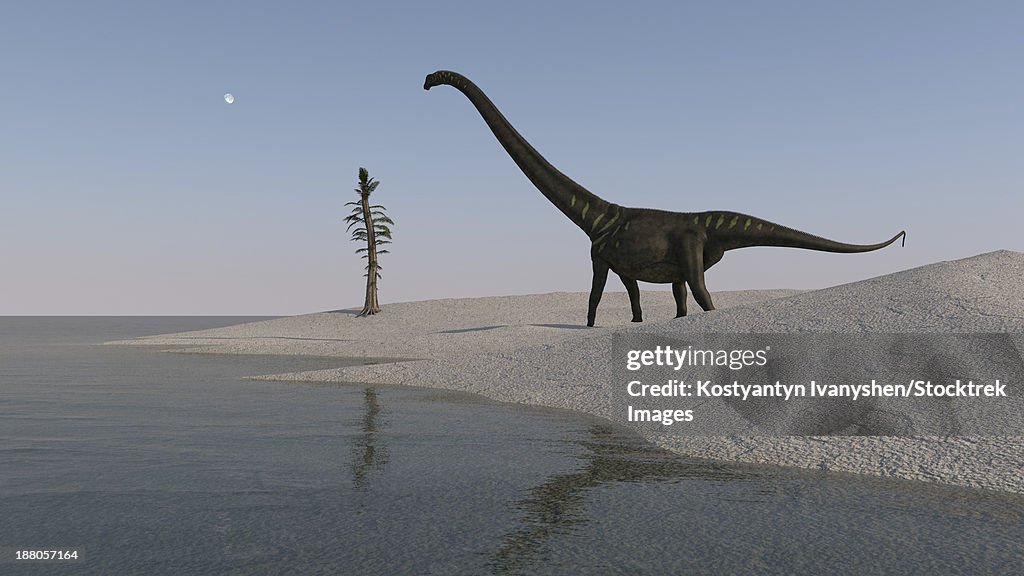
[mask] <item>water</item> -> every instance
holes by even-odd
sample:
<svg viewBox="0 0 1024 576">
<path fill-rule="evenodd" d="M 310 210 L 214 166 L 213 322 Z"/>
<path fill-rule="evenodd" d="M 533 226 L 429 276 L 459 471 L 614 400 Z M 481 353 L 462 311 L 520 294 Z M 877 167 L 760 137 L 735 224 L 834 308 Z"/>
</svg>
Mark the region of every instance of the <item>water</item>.
<svg viewBox="0 0 1024 576">
<path fill-rule="evenodd" d="M 181 355 L 143 349 L 94 345 L 105 340 L 237 323 L 237 318 L 0 318 L 0 526 L 1 574 L 760 574 L 1019 574 L 1024 563 L 1024 497 L 922 484 L 690 460 L 670 455 L 603 421 L 565 412 L 495 404 L 469 396 L 400 387 L 318 386 L 241 380 L 242 376 L 340 365 L 340 360 Z M 81 559 L 74 564 L 28 564 L 11 560 L 15 549 L 79 549 Z"/>
</svg>

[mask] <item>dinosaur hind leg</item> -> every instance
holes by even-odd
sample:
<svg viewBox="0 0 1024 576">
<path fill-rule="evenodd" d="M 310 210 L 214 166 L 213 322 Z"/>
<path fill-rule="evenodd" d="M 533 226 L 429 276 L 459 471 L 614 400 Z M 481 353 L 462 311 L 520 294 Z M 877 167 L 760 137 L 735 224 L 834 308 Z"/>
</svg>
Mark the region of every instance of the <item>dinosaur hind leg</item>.
<svg viewBox="0 0 1024 576">
<path fill-rule="evenodd" d="M 595 323 L 597 308 L 602 296 L 607 279 L 609 267 L 606 263 L 597 258 L 592 258 L 593 270 L 593 274 L 592 287 L 589 299 L 587 322 L 587 326 L 593 327 Z"/>
<path fill-rule="evenodd" d="M 675 317 L 678 318 L 686 316 L 687 312 L 686 291 L 685 282 L 677 282 L 672 284 L 672 292 L 676 304 L 677 312 Z"/>
<path fill-rule="evenodd" d="M 715 309 L 710 295 L 706 289 L 704 275 L 705 267 L 703 250 L 698 246 L 694 246 L 687 250 L 685 263 L 687 274 L 687 282 L 696 302 L 700 305 L 703 310 L 708 311 Z"/>
<path fill-rule="evenodd" d="M 637 280 L 625 277 L 620 274 L 619 276 L 627 291 L 630 300 L 632 315 L 632 322 L 642 322 L 642 312 L 640 304 L 640 293 Z"/>
</svg>

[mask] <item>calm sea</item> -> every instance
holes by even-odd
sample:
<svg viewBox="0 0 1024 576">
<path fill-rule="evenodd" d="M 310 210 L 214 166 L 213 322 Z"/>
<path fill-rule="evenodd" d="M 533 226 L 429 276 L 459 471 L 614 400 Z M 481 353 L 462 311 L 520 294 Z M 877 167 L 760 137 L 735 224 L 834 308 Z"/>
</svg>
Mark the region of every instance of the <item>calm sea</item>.
<svg viewBox="0 0 1024 576">
<path fill-rule="evenodd" d="M 670 455 L 605 422 L 572 413 L 492 403 L 474 397 L 421 389 L 356 385 L 328 386 L 248 381 L 243 376 L 343 365 L 343 360 L 172 354 L 151 349 L 99 346 L 102 341 L 239 323 L 241 318 L 4 318 L 0 323 L 0 574 L 713 574 L 1021 574 L 1024 570 L 1024 497 L 906 482 L 703 462 Z M 16 550 L 78 550 L 78 561 L 57 564 L 15 560 Z"/>
</svg>

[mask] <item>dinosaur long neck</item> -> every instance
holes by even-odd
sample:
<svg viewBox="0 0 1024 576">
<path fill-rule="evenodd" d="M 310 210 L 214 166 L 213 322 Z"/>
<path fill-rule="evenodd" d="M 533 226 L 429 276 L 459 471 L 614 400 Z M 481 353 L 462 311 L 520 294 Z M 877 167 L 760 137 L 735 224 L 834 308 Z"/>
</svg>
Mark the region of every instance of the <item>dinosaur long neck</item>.
<svg viewBox="0 0 1024 576">
<path fill-rule="evenodd" d="M 553 166 L 519 134 L 481 89 L 465 77 L 455 72 L 442 71 L 437 73 L 439 84 L 447 84 L 459 90 L 470 100 L 500 143 L 526 176 L 546 198 L 593 239 L 602 229 L 601 222 L 608 222 L 612 217 L 617 218 L 621 208 L 600 198 L 562 173 Z"/>
</svg>

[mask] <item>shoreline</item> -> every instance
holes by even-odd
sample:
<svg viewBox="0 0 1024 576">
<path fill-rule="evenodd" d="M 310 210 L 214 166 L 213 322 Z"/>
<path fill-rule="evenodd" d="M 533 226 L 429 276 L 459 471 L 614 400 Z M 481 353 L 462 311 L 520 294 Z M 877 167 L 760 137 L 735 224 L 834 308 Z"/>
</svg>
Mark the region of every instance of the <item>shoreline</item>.
<svg viewBox="0 0 1024 576">
<path fill-rule="evenodd" d="M 253 376 L 261 380 L 412 385 L 474 393 L 497 401 L 574 410 L 626 425 L 612 410 L 608 389 L 591 383 L 611 381 L 610 358 L 613 337 L 624 334 L 664 336 L 694 333 L 902 333 L 995 332 L 1024 335 L 1024 253 L 998 251 L 815 291 L 775 290 L 714 293 L 717 310 L 705 314 L 690 300 L 691 315 L 673 321 L 674 305 L 669 292 L 643 292 L 644 324 L 631 324 L 628 299 L 624 293 L 605 293 L 595 329 L 584 327 L 587 293 L 568 293 L 424 301 L 383 305 L 382 315 L 356 319 L 356 309 L 289 317 L 189 333 L 145 337 L 110 344 L 184 346 L 187 353 L 264 354 L 411 359 L 402 361 L 309 372 Z M 660 436 L 629 426 L 652 443 L 682 455 L 716 460 L 872 475 L 1024 494 L 1024 437 L 894 437 L 866 436 L 794 437 L 740 436 L 690 437 Z"/>
</svg>

